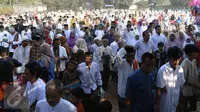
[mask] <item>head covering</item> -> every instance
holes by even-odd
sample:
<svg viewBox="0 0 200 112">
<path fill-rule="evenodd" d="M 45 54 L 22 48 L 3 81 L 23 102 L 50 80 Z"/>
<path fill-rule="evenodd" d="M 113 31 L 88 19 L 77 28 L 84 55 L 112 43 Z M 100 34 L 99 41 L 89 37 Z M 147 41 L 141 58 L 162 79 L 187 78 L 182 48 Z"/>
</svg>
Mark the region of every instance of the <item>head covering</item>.
<svg viewBox="0 0 200 112">
<path fill-rule="evenodd" d="M 57 38 L 62 37 L 64 35 L 60 34 L 57 34 Z"/>
<path fill-rule="evenodd" d="M 76 39 L 77 41 L 76 37 L 74 38 L 73 38 L 70 36 L 67 40 L 67 42 L 70 48 L 71 46 L 71 48 L 74 47 L 75 43 L 76 45 Z M 75 34 L 74 30 L 73 32 L 72 30 L 70 34 L 73 33 Z"/>
<path fill-rule="evenodd" d="M 29 40 L 28 36 L 23 36 L 22 38 L 22 42 L 26 41 L 30 41 Z"/>
<path fill-rule="evenodd" d="M 54 56 L 49 45 L 50 44 L 44 43 L 40 46 L 41 55 L 42 53 L 41 59 L 45 67 L 48 68 L 50 64 L 50 63 L 54 57 Z"/>
<path fill-rule="evenodd" d="M 87 44 L 85 40 L 80 38 L 80 40 L 79 38 L 76 42 L 76 46 L 78 47 L 78 49 L 85 51 L 83 52 L 87 52 L 88 51 Z"/>
<path fill-rule="evenodd" d="M 99 40 L 100 40 L 100 39 L 96 37 L 95 39 L 94 37 L 94 41 Z"/>
</svg>

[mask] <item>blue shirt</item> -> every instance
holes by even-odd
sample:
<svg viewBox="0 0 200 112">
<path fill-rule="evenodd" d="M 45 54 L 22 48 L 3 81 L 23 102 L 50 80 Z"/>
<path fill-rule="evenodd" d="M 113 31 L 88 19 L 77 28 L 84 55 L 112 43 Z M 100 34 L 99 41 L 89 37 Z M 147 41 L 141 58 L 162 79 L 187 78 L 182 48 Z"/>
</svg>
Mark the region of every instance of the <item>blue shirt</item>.
<svg viewBox="0 0 200 112">
<path fill-rule="evenodd" d="M 50 62 L 50 64 L 48 68 L 47 67 L 48 73 L 48 80 L 52 80 L 55 79 L 55 74 L 54 70 L 55 68 L 55 64 L 53 60 Z M 41 60 L 37 63 L 39 63 L 41 67 L 44 67 L 44 65 L 42 61 Z"/>
<path fill-rule="evenodd" d="M 155 82 L 154 79 L 154 72 L 150 73 L 151 74 L 146 74 L 140 69 L 139 69 L 132 73 L 131 72 L 129 79 L 128 77 L 126 92 L 126 97 L 130 99 L 131 103 L 131 112 L 153 112 L 154 108 L 154 97 L 153 90 Z"/>
</svg>

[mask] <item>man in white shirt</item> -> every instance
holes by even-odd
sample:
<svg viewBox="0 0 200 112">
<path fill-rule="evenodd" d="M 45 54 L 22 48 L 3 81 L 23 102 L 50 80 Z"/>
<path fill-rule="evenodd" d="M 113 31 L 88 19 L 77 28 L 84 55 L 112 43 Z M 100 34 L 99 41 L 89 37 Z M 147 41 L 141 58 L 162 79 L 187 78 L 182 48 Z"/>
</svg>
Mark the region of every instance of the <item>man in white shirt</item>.
<svg viewBox="0 0 200 112">
<path fill-rule="evenodd" d="M 97 53 L 97 57 L 99 62 L 100 70 L 102 75 L 103 85 L 103 89 L 106 90 L 108 89 L 108 82 L 110 77 L 110 73 L 112 69 L 112 65 L 114 64 L 114 59 L 115 57 L 112 50 L 110 46 L 108 46 L 108 39 L 105 37 L 102 38 L 102 44 L 104 44 L 100 47 L 99 48 Z"/>
<path fill-rule="evenodd" d="M 131 25 L 127 25 L 127 29 L 124 33 L 122 38 L 126 41 L 124 42 L 127 43 L 130 41 L 128 40 L 134 39 L 135 35 L 133 31 L 131 31 Z"/>
<path fill-rule="evenodd" d="M 77 69 L 80 73 L 81 87 L 83 91 L 83 102 L 84 108 L 86 112 L 95 112 L 96 108 L 96 103 L 100 101 L 93 101 L 96 100 L 98 99 L 93 99 L 92 101 L 92 97 L 90 96 L 95 96 L 95 98 L 99 96 L 95 95 L 95 92 L 100 92 L 102 84 L 102 79 L 101 74 L 99 69 L 99 65 L 97 63 L 93 62 L 93 57 L 91 52 L 86 52 L 85 55 L 85 62 L 79 64 Z"/>
<path fill-rule="evenodd" d="M 13 57 L 14 52 L 17 47 L 21 44 L 21 41 L 22 39 L 20 34 L 16 32 L 14 28 L 10 28 L 9 31 L 10 32 L 9 37 L 9 43 L 8 41 L 9 47 L 9 56 L 12 57 Z"/>
<path fill-rule="evenodd" d="M 116 33 L 118 34 L 115 34 L 115 41 L 110 44 L 110 46 L 115 56 L 117 53 L 117 51 L 119 48 L 118 42 L 120 38 L 120 34 Z"/>
<path fill-rule="evenodd" d="M 64 26 L 63 30 L 67 39 L 70 37 L 71 30 L 69 28 L 68 24 L 64 24 Z"/>
<path fill-rule="evenodd" d="M 126 104 L 126 96 L 125 96 L 127 80 L 129 76 L 129 74 L 133 72 L 134 70 L 135 72 L 133 60 L 134 58 L 135 52 L 133 47 L 131 46 L 125 46 L 127 47 L 123 48 L 117 53 L 117 56 L 115 60 L 115 66 L 117 67 L 118 77 L 118 85 L 117 83 L 118 89 L 117 88 L 118 92 L 118 99 L 119 111 L 122 112 L 128 112 L 130 111 L 127 105 Z M 124 49 L 125 52 L 123 54 L 122 49 Z"/>
<path fill-rule="evenodd" d="M 161 42 L 165 43 L 166 38 L 165 37 L 162 33 L 161 35 L 161 26 L 156 26 L 155 30 L 156 28 L 156 32 L 153 36 L 152 34 L 151 40 L 154 44 L 155 46 L 154 51 L 158 50 L 158 47 L 157 46 L 159 42 Z"/>
<path fill-rule="evenodd" d="M 98 30 L 95 31 L 96 38 L 97 37 L 101 38 L 99 39 L 101 40 L 104 35 L 105 34 L 103 30 L 103 26 L 101 24 L 99 25 L 98 26 Z"/>
<path fill-rule="evenodd" d="M 169 62 L 164 65 L 159 69 L 157 77 L 157 86 L 156 105 L 156 112 L 176 112 L 178 108 L 179 109 L 180 109 L 180 105 L 179 105 L 181 101 L 182 91 L 181 89 L 185 83 L 184 72 L 183 68 L 180 66 L 179 65 L 181 59 L 182 53 L 181 49 L 180 49 L 177 47 L 173 47 L 169 49 L 167 55 L 168 53 Z"/>
<path fill-rule="evenodd" d="M 149 41 L 150 35 L 148 31 L 144 31 L 146 32 L 143 32 L 143 40 L 141 40 L 135 45 L 136 53 L 136 59 L 140 64 L 141 62 L 141 58 L 144 53 L 148 52 L 153 54 L 154 46 L 153 42 L 150 40 Z"/>
<path fill-rule="evenodd" d="M 53 43 L 53 48 L 52 46 L 51 50 L 56 58 L 56 71 L 55 71 L 57 74 L 59 79 L 61 80 L 63 73 L 66 67 L 65 66 L 66 61 L 68 58 L 66 51 L 66 49 L 60 45 L 60 39 L 58 38 L 54 38 Z"/>
<path fill-rule="evenodd" d="M 29 28 L 28 24 L 26 24 L 25 26 L 24 24 L 24 29 L 21 34 L 22 38 L 28 37 L 29 40 L 32 40 L 32 36 L 31 38 L 32 34 L 32 33 L 30 29 Z"/>
<path fill-rule="evenodd" d="M 24 94 L 24 96 L 28 98 L 28 109 L 33 109 L 38 101 L 45 99 L 45 87 L 46 85 L 43 80 L 38 77 L 40 77 L 42 73 L 41 74 L 41 69 L 42 69 L 40 65 L 36 62 L 31 62 L 25 65 L 25 72 L 26 78 L 28 82 L 27 81 L 26 88 Z"/>
<path fill-rule="evenodd" d="M 199 82 L 198 79 L 199 76 L 198 73 L 196 59 L 197 58 L 199 49 L 194 45 L 192 44 L 188 45 L 186 45 L 184 49 L 185 53 L 187 56 L 181 64 L 184 70 L 184 76 L 186 81 L 184 86 L 183 87 L 182 91 L 183 93 L 183 107 L 185 112 L 193 111 L 197 111 L 197 100 L 198 90 L 196 89 L 200 88 Z M 190 108 L 188 108 L 188 103 L 190 106 Z"/>
<path fill-rule="evenodd" d="M 30 53 L 30 49 L 31 47 L 29 45 L 29 41 L 28 37 L 24 37 L 22 40 L 21 46 L 17 47 L 15 51 L 14 52 L 13 58 L 19 61 L 22 65 L 22 66 L 17 68 L 17 73 L 20 74 L 24 73 L 25 67 L 25 66 L 29 61 Z"/>
<path fill-rule="evenodd" d="M 55 22 L 52 26 L 52 30 L 51 28 L 50 34 L 49 34 L 52 40 L 55 38 L 57 32 L 56 31 L 57 24 Z"/>
<path fill-rule="evenodd" d="M 0 46 L 4 46 L 7 50 L 9 46 L 8 42 L 9 32 L 8 32 L 5 30 L 4 29 L 3 25 L 0 25 Z"/>
<path fill-rule="evenodd" d="M 52 80 L 48 82 L 46 86 L 46 99 L 44 99 L 40 101 L 36 104 L 35 111 L 36 112 L 77 112 L 77 110 L 75 106 L 69 102 L 61 98 L 63 93 L 63 86 L 62 82 L 61 82 L 58 80 Z"/>
</svg>

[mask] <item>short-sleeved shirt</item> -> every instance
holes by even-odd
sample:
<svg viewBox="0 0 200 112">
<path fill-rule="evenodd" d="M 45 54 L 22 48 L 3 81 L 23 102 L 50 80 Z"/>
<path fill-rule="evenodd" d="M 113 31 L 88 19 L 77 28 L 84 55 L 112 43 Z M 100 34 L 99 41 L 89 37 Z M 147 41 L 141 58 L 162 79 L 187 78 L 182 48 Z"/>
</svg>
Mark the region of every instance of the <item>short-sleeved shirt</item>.
<svg viewBox="0 0 200 112">
<path fill-rule="evenodd" d="M 154 82 L 154 72 L 153 72 L 149 74 L 145 74 L 141 69 L 139 69 L 132 73 L 131 74 L 127 81 L 126 96 L 126 97 L 130 99 L 131 103 L 131 112 L 153 112 L 154 110 L 154 96 L 153 91 L 155 83 Z"/>
<path fill-rule="evenodd" d="M 142 56 L 142 55 L 147 52 L 152 53 L 154 50 L 154 44 L 150 39 L 147 44 L 142 40 L 141 41 L 137 41 L 139 42 L 135 45 L 136 53 L 136 59 L 140 64 Z"/>
<path fill-rule="evenodd" d="M 170 66 L 169 62 L 165 64 L 159 69 L 157 77 L 157 87 L 160 88 L 166 88 L 167 92 L 166 93 L 162 93 L 161 97 L 160 106 L 160 111 L 163 112 L 176 112 L 176 108 L 178 104 L 180 92 L 181 87 L 184 85 L 185 81 L 183 68 L 181 66 L 177 66 L 175 70 Z"/>
</svg>

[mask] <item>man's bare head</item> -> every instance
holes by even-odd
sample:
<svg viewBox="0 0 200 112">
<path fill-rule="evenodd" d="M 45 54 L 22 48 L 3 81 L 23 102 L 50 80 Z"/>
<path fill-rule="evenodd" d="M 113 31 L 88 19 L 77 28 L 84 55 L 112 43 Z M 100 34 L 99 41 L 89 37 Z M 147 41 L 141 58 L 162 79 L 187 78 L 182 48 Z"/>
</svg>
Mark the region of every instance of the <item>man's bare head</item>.
<svg viewBox="0 0 200 112">
<path fill-rule="evenodd" d="M 63 91 L 63 86 L 62 82 L 61 82 L 58 80 L 52 80 L 48 82 L 46 86 L 46 96 L 47 102 L 48 102 L 50 106 L 54 106 L 58 104 L 62 95 Z"/>
</svg>

